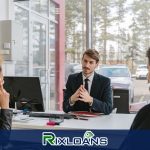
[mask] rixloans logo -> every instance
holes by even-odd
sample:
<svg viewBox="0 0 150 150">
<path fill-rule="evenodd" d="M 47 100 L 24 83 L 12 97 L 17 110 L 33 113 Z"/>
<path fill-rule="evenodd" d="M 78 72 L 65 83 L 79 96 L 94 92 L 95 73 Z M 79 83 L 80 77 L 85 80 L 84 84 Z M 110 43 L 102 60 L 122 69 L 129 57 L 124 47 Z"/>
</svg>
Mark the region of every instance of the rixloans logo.
<svg viewBox="0 0 150 150">
<path fill-rule="evenodd" d="M 66 137 L 58 137 L 52 132 L 43 132 L 42 135 L 42 145 L 46 146 L 46 145 L 50 144 L 48 145 L 55 146 L 62 146 L 60 145 L 69 146 L 85 146 L 83 145 L 92 146 L 94 145 L 99 146 L 107 146 L 108 144 L 108 138 L 106 137 L 95 137 L 94 133 L 91 131 L 86 131 L 83 136 L 84 137 L 72 137 L 74 138 Z"/>
</svg>

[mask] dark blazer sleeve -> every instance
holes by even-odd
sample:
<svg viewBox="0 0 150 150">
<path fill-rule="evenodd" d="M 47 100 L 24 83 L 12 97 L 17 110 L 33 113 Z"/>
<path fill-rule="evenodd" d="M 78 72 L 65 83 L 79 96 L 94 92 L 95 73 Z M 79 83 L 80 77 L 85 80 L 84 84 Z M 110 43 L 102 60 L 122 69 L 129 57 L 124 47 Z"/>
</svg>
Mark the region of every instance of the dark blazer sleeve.
<svg viewBox="0 0 150 150">
<path fill-rule="evenodd" d="M 147 129 L 150 129 L 150 104 L 147 105 L 140 109 L 135 118 L 131 126 L 131 130 Z"/>
<path fill-rule="evenodd" d="M 101 84 L 99 91 L 100 98 L 98 95 L 96 99 L 93 95 L 93 103 L 91 107 L 91 110 L 95 112 L 100 112 L 106 114 L 110 114 L 112 110 L 112 89 L 110 83 L 110 79 L 102 76 L 99 78 L 101 78 L 99 84 Z"/>
<path fill-rule="evenodd" d="M 13 115 L 12 110 L 6 109 L 1 109 L 0 112 L 0 129 L 9 130 L 11 129 L 12 117 L 12 113 Z"/>
<path fill-rule="evenodd" d="M 64 92 L 64 96 L 63 107 L 63 111 L 67 113 L 68 112 L 72 110 L 72 106 L 70 106 L 69 100 L 73 93 L 72 86 L 72 75 L 69 75 L 66 85 L 66 88 Z"/>
</svg>

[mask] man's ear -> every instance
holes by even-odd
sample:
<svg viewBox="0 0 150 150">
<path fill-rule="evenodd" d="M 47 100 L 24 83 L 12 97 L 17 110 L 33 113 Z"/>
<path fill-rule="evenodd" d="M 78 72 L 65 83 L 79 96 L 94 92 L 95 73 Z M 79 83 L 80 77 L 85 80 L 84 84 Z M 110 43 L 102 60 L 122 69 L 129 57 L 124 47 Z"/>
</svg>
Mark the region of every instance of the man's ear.
<svg viewBox="0 0 150 150">
<path fill-rule="evenodd" d="M 99 64 L 99 60 L 96 64 L 96 66 L 97 68 Z"/>
</svg>

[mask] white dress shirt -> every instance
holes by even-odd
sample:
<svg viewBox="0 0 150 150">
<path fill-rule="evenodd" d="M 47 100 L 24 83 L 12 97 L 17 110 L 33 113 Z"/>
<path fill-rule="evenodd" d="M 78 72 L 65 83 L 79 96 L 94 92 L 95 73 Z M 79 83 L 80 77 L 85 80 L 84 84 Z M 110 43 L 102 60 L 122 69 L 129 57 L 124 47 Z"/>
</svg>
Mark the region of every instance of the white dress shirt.
<svg viewBox="0 0 150 150">
<path fill-rule="evenodd" d="M 89 79 L 88 82 L 88 92 L 90 93 L 93 79 L 94 77 L 94 71 L 89 77 L 85 77 L 83 73 L 82 72 L 83 82 L 84 87 L 85 85 L 85 79 L 88 78 Z"/>
</svg>

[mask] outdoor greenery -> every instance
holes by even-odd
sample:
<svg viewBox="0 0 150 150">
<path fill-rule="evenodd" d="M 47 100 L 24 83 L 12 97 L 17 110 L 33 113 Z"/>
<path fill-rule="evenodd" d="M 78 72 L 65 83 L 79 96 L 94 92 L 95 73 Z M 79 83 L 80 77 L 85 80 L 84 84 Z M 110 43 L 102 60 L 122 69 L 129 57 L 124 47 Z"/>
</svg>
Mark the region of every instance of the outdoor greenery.
<svg viewBox="0 0 150 150">
<path fill-rule="evenodd" d="M 150 1 L 148 0 L 92 0 L 92 42 L 93 48 L 97 49 L 101 54 L 102 58 L 101 59 L 103 64 L 110 63 L 128 63 L 132 65 L 133 68 L 133 64 L 145 63 L 145 52 L 150 45 Z M 66 27 L 66 57 L 69 57 L 72 62 L 80 62 L 81 53 L 86 49 L 86 0 L 74 1 L 76 0 L 65 0 L 65 15 L 66 21 L 65 19 Z"/>
</svg>

